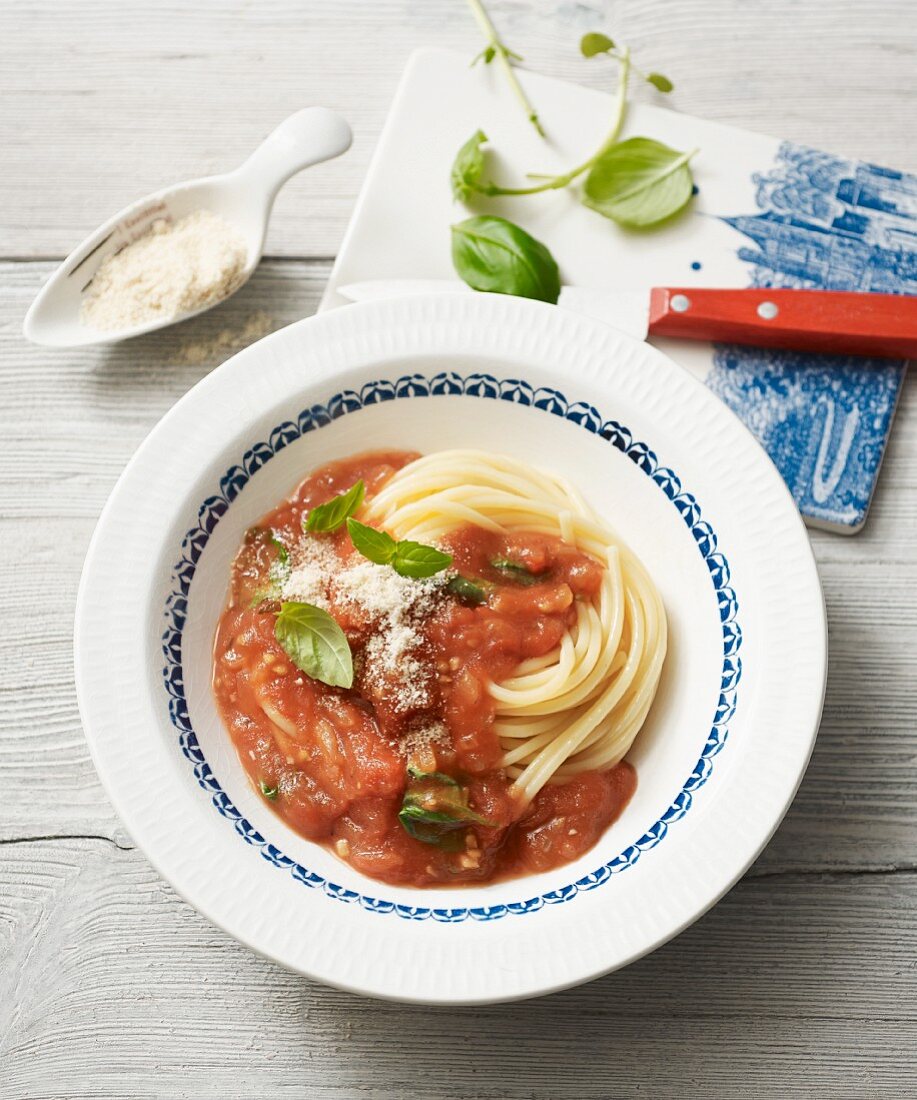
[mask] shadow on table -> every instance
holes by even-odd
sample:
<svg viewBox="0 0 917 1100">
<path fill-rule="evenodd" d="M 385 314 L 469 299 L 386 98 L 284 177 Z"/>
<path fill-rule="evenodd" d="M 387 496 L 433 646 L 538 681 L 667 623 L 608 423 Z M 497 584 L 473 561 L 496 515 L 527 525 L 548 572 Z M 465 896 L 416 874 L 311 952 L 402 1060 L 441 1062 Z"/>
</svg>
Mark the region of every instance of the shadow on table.
<svg viewBox="0 0 917 1100">
<path fill-rule="evenodd" d="M 354 1001 L 352 1010 L 339 1006 L 383 1081 L 410 1089 L 412 1066 L 425 1097 L 499 1097 L 602 1098 L 636 1094 L 649 1097 L 835 1095 L 870 1097 L 867 1075 L 882 1069 L 875 1051 L 885 1049 L 889 1073 L 906 1053 L 885 1040 L 890 1021 L 877 1017 L 895 1011 L 895 977 L 908 969 L 908 946 L 897 944 L 892 927 L 915 906 L 917 887 L 911 880 L 897 887 L 887 875 L 865 883 L 813 875 L 780 875 L 746 879 L 703 919 L 665 947 L 625 969 L 576 989 L 520 1004 L 460 1009 L 406 1007 Z M 819 1093 L 818 1081 L 836 1087 L 843 1077 L 850 1091 Z M 878 1002 L 883 1005 L 875 1020 L 868 1018 Z M 870 1063 L 861 1060 L 862 1050 L 870 1049 Z"/>
</svg>

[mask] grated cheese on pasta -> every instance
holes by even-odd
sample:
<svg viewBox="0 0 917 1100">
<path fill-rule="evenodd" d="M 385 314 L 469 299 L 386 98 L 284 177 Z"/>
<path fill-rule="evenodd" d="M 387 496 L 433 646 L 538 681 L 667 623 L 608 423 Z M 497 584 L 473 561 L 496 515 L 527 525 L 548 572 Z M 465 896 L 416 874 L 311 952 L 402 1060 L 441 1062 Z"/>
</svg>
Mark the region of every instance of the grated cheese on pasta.
<svg viewBox="0 0 917 1100">
<path fill-rule="evenodd" d="M 433 705 L 435 674 L 420 657 L 424 640 L 423 625 L 438 605 L 447 578 L 442 575 L 420 579 L 403 577 L 388 565 L 378 565 L 361 557 L 342 563 L 328 543 L 315 537 L 303 540 L 294 550 L 291 570 L 281 589 L 283 599 L 310 603 L 333 614 L 335 607 L 355 609 L 365 620 L 372 633 L 362 653 L 361 669 L 364 682 L 385 690 L 395 712 L 404 713 Z"/>
</svg>

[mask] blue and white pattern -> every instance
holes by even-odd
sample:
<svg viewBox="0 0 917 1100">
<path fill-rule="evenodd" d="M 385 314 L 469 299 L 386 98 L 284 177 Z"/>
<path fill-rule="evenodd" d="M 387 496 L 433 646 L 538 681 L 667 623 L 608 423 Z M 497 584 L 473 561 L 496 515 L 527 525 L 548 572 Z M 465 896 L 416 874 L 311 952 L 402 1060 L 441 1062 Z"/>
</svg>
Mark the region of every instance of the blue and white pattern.
<svg viewBox="0 0 917 1100">
<path fill-rule="evenodd" d="M 863 523 L 879 470 L 905 368 L 903 362 L 719 346 L 706 384 L 742 418 L 769 452 L 805 516 L 850 529 Z M 754 176 L 759 213 L 722 219 L 755 244 L 739 248 L 738 257 L 752 265 L 751 285 L 911 294 L 917 294 L 917 177 L 784 142 L 771 172 Z"/>
<path fill-rule="evenodd" d="M 393 914 L 405 920 L 455 923 L 467 920 L 487 921 L 539 911 L 543 907 L 568 901 L 607 882 L 614 875 L 635 865 L 643 853 L 659 845 L 672 825 L 686 815 L 698 790 L 712 775 L 714 757 L 723 749 L 736 705 L 736 691 L 741 675 L 741 630 L 737 620 L 738 602 L 731 585 L 728 561 L 718 548 L 716 533 L 703 518 L 695 496 L 684 490 L 675 472 L 659 464 L 656 454 L 616 420 L 606 420 L 592 404 L 570 400 L 555 388 L 535 388 L 522 379 L 499 379 L 487 374 L 460 375 L 451 371 L 430 378 L 417 374 L 366 383 L 359 391 L 347 390 L 333 395 L 327 403 L 313 405 L 274 428 L 266 441 L 256 443 L 220 478 L 219 489 L 200 504 L 196 524 L 186 532 L 172 575 L 171 593 L 165 607 L 166 628 L 162 636 L 163 674 L 171 723 L 178 729 L 180 746 L 201 788 L 208 793 L 216 810 L 231 823 L 244 841 L 258 849 L 263 858 L 307 887 L 320 890 L 329 898 L 381 914 Z M 232 803 L 208 765 L 190 721 L 182 671 L 182 639 L 191 584 L 200 556 L 218 522 L 256 471 L 290 443 L 348 413 L 383 401 L 441 395 L 461 395 L 526 405 L 563 418 L 604 439 L 632 460 L 659 488 L 672 503 L 690 531 L 707 566 L 716 596 L 723 635 L 723 663 L 719 698 L 702 754 L 668 809 L 654 825 L 618 855 L 589 874 L 560 889 L 514 902 L 486 907 L 442 908 L 404 905 L 346 889 L 305 868 L 266 840 Z"/>
</svg>

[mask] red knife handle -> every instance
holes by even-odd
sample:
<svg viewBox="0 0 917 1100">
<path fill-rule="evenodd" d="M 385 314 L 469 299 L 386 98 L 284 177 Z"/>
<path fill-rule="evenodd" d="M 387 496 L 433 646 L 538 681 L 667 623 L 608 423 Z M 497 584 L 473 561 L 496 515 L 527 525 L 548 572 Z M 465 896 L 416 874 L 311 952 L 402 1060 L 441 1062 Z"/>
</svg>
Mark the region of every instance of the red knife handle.
<svg viewBox="0 0 917 1100">
<path fill-rule="evenodd" d="M 917 356 L 917 296 L 906 296 L 814 290 L 766 289 L 653 288 L 650 297 L 649 335 L 674 337 L 816 352 L 906 359 Z"/>
</svg>

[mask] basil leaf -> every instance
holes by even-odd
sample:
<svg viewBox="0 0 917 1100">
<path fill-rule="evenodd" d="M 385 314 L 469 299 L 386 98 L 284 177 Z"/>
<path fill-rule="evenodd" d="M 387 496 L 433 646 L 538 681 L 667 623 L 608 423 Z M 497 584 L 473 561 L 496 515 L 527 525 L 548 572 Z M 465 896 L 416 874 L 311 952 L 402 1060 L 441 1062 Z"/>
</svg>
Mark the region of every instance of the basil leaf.
<svg viewBox="0 0 917 1100">
<path fill-rule="evenodd" d="M 482 130 L 477 130 L 461 147 L 457 153 L 451 169 L 451 184 L 453 197 L 457 201 L 467 201 L 473 192 L 478 190 L 484 168 L 484 155 L 481 145 L 488 140 Z"/>
<path fill-rule="evenodd" d="M 276 786 L 269 785 L 266 781 L 262 779 L 259 784 L 260 791 L 263 797 L 270 801 L 276 801 L 280 789 Z"/>
<path fill-rule="evenodd" d="M 614 49 L 614 42 L 609 37 L 602 33 L 598 32 L 592 32 L 584 35 L 581 40 L 580 45 L 581 52 L 584 57 L 590 58 L 602 53 L 608 52 Z"/>
<path fill-rule="evenodd" d="M 646 80 L 651 84 L 659 91 L 663 93 L 668 93 L 674 90 L 674 84 L 665 75 L 655 72 L 651 72 L 646 76 Z"/>
<path fill-rule="evenodd" d="M 452 260 L 456 271 L 467 284 L 477 291 L 508 294 L 556 303 L 560 292 L 560 279 L 557 263 L 546 247 L 514 223 L 498 216 L 482 215 L 467 219 L 452 226 Z"/>
<path fill-rule="evenodd" d="M 666 220 L 684 207 L 692 196 L 693 182 L 688 162 L 693 153 L 681 153 L 652 139 L 637 137 L 614 145 L 595 162 L 585 181 L 583 203 L 608 218 L 626 227 L 645 228 Z"/>
<path fill-rule="evenodd" d="M 331 686 L 350 688 L 353 682 L 352 654 L 346 637 L 335 619 L 325 611 L 310 604 L 297 602 L 283 602 L 275 626 L 275 637 L 295 665 L 313 679 Z"/>
<path fill-rule="evenodd" d="M 440 551 L 432 547 L 408 540 L 397 542 L 391 563 L 396 572 L 403 576 L 413 578 L 424 578 L 432 576 L 446 568 L 452 563 L 452 555 Z"/>
<path fill-rule="evenodd" d="M 466 823 L 455 817 L 430 810 L 424 810 L 422 806 L 412 804 L 402 806 L 398 813 L 398 821 L 405 832 L 423 844 L 432 844 L 447 851 L 458 851 L 464 847 L 461 836 L 457 835 L 457 829 L 464 829 Z"/>
<path fill-rule="evenodd" d="M 390 563 L 395 555 L 398 544 L 388 533 L 371 527 L 349 517 L 347 523 L 348 531 L 354 546 L 360 554 L 376 564 L 385 565 Z"/>
<path fill-rule="evenodd" d="M 450 578 L 446 586 L 446 591 L 464 603 L 473 606 L 481 605 L 487 600 L 487 592 L 484 587 L 460 575 Z"/>
<path fill-rule="evenodd" d="M 468 792 L 453 779 L 440 773 L 424 773 L 409 769 L 413 780 L 408 786 L 398 817 L 403 828 L 415 839 L 450 850 L 457 850 L 463 846 L 455 834 L 469 824 L 479 824 L 491 827 L 495 824 L 474 811 L 468 805 Z"/>
<path fill-rule="evenodd" d="M 365 483 L 360 479 L 350 489 L 327 502 L 309 510 L 304 527 L 307 532 L 334 532 L 355 512 L 362 502 L 365 494 Z"/>
<path fill-rule="evenodd" d="M 524 586 L 528 586 L 539 583 L 544 578 L 544 574 L 537 574 L 533 573 L 523 565 L 504 558 L 497 558 L 492 560 L 491 565 L 508 580 Z"/>
</svg>

